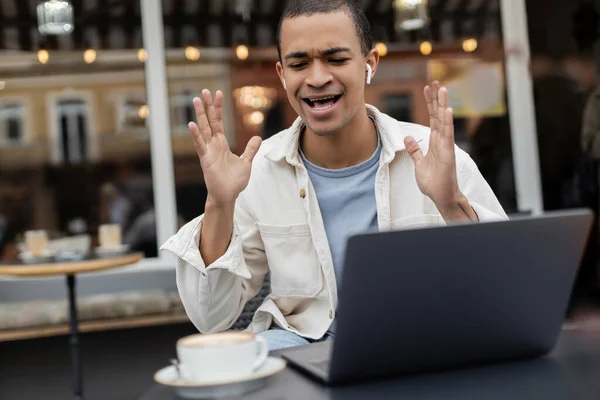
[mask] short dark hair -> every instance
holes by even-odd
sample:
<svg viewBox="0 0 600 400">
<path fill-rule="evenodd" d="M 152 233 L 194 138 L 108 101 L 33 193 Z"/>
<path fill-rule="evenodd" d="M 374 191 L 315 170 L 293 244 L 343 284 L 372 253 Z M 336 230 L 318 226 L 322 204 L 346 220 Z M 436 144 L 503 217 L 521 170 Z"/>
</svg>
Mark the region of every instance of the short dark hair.
<svg viewBox="0 0 600 400">
<path fill-rule="evenodd" d="M 310 16 L 317 13 L 331 13 L 341 11 L 348 12 L 353 21 L 356 32 L 360 40 L 362 53 L 365 57 L 373 47 L 373 39 L 370 24 L 364 12 L 356 0 L 288 0 L 280 19 L 278 25 L 276 37 L 278 54 L 281 62 L 281 27 L 285 19 L 291 19 L 303 16 Z"/>
</svg>

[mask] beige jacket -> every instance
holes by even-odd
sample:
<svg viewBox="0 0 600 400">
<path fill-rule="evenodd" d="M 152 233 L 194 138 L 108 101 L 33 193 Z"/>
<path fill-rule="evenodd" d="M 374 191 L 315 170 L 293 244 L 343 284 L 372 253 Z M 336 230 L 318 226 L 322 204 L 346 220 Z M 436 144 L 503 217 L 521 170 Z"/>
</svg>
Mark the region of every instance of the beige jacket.
<svg viewBox="0 0 600 400">
<path fill-rule="evenodd" d="M 299 118 L 292 126 L 264 142 L 254 161 L 250 183 L 237 200 L 234 219 L 234 229 L 229 248 L 223 256 L 207 268 L 198 250 L 202 216 L 188 223 L 160 248 L 177 255 L 176 273 L 178 289 L 187 313 L 200 332 L 209 333 L 229 329 L 240 315 L 246 302 L 259 292 L 265 275 L 270 271 L 271 292 L 257 311 L 248 329 L 255 332 L 267 331 L 273 324 L 305 337 L 315 339 L 323 336 L 335 316 L 338 297 L 332 259 L 316 196 L 298 151 L 299 138 L 303 123 Z M 375 187 L 379 230 L 404 229 L 445 223 L 432 201 L 420 192 L 415 179 L 414 164 L 403 143 L 404 136 L 411 135 L 419 141 L 424 153 L 427 152 L 429 128 L 395 120 L 368 105 L 368 111 L 378 125 L 383 146 Z M 458 185 L 482 221 L 507 218 L 501 206 L 469 155 L 456 148 Z"/>
</svg>

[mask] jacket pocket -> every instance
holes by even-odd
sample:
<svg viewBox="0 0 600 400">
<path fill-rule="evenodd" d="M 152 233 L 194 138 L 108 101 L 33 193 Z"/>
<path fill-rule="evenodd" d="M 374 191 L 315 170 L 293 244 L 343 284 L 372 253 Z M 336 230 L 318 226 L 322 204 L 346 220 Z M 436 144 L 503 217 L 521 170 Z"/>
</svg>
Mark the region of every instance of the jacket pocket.
<svg viewBox="0 0 600 400">
<path fill-rule="evenodd" d="M 391 230 L 398 230 L 411 229 L 423 227 L 437 226 L 441 226 L 445 225 L 445 221 L 440 215 L 430 214 L 425 214 L 421 215 L 415 215 L 398 219 L 391 222 Z"/>
<path fill-rule="evenodd" d="M 308 224 L 286 225 L 269 225 L 256 223 L 263 241 L 266 255 L 270 270 L 271 291 L 274 296 L 291 297 L 315 297 L 323 289 L 323 280 L 319 261 Z"/>
</svg>

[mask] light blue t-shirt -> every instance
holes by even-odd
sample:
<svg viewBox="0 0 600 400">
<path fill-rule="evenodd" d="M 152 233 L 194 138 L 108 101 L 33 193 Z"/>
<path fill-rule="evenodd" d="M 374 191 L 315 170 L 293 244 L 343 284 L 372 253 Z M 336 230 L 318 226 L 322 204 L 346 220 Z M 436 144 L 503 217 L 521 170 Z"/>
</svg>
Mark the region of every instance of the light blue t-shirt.
<svg viewBox="0 0 600 400">
<path fill-rule="evenodd" d="M 333 170 L 321 168 L 309 162 L 301 151 L 300 153 L 308 172 L 311 181 L 315 190 L 333 260 L 338 290 L 338 295 L 341 289 L 341 279 L 347 240 L 350 235 L 378 229 L 375 193 L 375 181 L 378 168 L 382 145 L 379 137 L 378 147 L 370 159 L 362 163 L 348 168 Z"/>
</svg>

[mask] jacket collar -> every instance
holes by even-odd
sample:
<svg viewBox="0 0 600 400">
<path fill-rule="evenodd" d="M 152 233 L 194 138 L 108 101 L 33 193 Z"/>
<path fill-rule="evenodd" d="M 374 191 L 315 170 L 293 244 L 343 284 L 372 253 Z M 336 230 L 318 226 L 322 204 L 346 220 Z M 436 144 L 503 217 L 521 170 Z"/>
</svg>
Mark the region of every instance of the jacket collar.
<svg viewBox="0 0 600 400">
<path fill-rule="evenodd" d="M 416 129 L 417 125 L 401 122 L 381 112 L 375 107 L 367 104 L 367 113 L 375 122 L 379 131 L 382 142 L 382 161 L 388 163 L 394 159 L 396 153 L 405 150 L 404 139 L 407 136 L 412 136 L 420 143 L 425 137 L 423 129 Z M 288 163 L 294 166 L 300 165 L 301 161 L 299 153 L 299 141 L 300 135 L 305 126 L 302 119 L 298 117 L 291 127 L 281 132 L 280 137 L 278 142 L 274 144 L 273 148 L 265 154 L 266 158 L 275 162 L 280 161 L 285 158 Z"/>
</svg>

